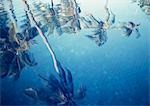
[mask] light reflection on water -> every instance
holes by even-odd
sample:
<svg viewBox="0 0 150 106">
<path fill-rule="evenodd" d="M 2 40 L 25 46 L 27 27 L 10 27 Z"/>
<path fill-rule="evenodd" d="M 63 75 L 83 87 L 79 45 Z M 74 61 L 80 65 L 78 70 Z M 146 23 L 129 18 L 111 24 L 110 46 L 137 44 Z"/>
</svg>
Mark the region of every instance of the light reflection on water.
<svg viewBox="0 0 150 106">
<path fill-rule="evenodd" d="M 140 31 L 142 35 L 139 39 L 135 39 L 135 34 L 128 38 L 122 37 L 119 31 L 109 30 L 108 33 L 108 41 L 105 45 L 101 47 L 97 47 L 93 42 L 83 36 L 89 32 L 88 30 L 84 30 L 80 31 L 78 35 L 72 35 L 64 34 L 60 37 L 56 36 L 49 36 L 49 40 L 56 54 L 58 59 L 67 67 L 72 71 L 74 79 L 75 86 L 79 86 L 80 82 L 84 83 L 87 87 L 87 95 L 84 101 L 81 101 L 81 104 L 87 105 L 99 105 L 124 104 L 139 105 L 148 104 L 148 83 L 149 79 L 148 68 L 150 65 L 148 62 L 149 56 L 149 36 L 150 32 L 149 30 L 150 26 L 150 22 L 145 15 L 136 4 L 131 4 L 129 0 L 112 0 L 109 2 L 109 6 L 116 15 L 117 18 L 117 22 L 130 21 L 141 23 L 141 27 Z M 22 95 L 23 90 L 28 87 L 38 87 L 43 86 L 42 81 L 36 76 L 36 72 L 44 74 L 48 76 L 50 72 L 55 73 L 51 58 L 45 46 L 41 41 L 40 37 L 36 37 L 38 44 L 31 47 L 31 50 L 34 54 L 38 63 L 38 65 L 33 68 L 26 67 L 23 72 L 19 81 L 15 82 L 10 81 L 10 79 L 3 79 L 1 88 L 3 97 L 1 101 L 10 105 L 13 104 L 37 104 L 33 101 L 31 101 Z M 82 11 L 82 15 L 88 13 L 92 13 L 99 19 L 103 19 L 104 14 L 103 9 L 104 2 L 95 0 L 78 0 L 81 6 Z M 19 0 L 15 0 L 16 6 L 16 13 L 20 14 L 22 10 Z"/>
</svg>

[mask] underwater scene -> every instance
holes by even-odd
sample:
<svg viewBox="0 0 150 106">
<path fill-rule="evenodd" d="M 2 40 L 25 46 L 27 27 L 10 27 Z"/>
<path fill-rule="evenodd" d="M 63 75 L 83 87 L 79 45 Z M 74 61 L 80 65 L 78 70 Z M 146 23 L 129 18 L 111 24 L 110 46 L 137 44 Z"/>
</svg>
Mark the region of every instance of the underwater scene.
<svg viewBox="0 0 150 106">
<path fill-rule="evenodd" d="M 150 54 L 149 50 L 150 44 L 150 0 L 0 0 L 0 76 L 1 74 L 0 83 L 0 106 L 29 106 L 27 105 L 36 106 L 93 106 L 112 106 L 110 105 L 119 106 L 131 105 L 140 106 L 150 106 Z"/>
</svg>

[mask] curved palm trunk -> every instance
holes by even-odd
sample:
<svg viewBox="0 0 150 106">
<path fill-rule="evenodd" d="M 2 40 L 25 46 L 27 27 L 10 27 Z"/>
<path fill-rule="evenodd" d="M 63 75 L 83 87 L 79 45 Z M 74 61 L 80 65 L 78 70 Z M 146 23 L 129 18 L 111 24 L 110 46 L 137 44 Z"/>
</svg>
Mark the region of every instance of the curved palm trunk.
<svg viewBox="0 0 150 106">
<path fill-rule="evenodd" d="M 59 71 L 56 58 L 55 54 L 51 46 L 46 37 L 38 25 L 30 9 L 29 5 L 28 5 L 26 0 L 23 0 L 24 3 L 27 8 L 27 9 L 29 16 L 30 21 L 33 22 L 33 23 L 36 28 L 44 43 L 49 51 L 50 55 L 51 54 L 53 62 L 54 67 L 56 72 L 59 73 Z"/>
</svg>

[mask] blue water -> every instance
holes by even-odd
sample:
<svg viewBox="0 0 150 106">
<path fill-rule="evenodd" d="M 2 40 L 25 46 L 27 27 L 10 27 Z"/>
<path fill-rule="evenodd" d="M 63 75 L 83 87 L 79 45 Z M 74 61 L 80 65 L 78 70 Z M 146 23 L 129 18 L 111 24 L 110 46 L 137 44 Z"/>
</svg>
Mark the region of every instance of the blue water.
<svg viewBox="0 0 150 106">
<path fill-rule="evenodd" d="M 73 75 L 75 87 L 76 89 L 82 82 L 87 88 L 87 93 L 85 99 L 77 102 L 80 105 L 146 105 L 150 104 L 149 92 L 150 80 L 149 75 L 150 57 L 149 59 L 150 53 L 149 54 L 150 38 L 150 22 L 145 14 L 141 11 L 139 7 L 135 4 L 130 3 L 130 0 L 112 0 L 109 4 L 112 10 L 116 14 L 117 22 L 133 21 L 141 24 L 140 27 L 140 32 L 142 36 L 138 39 L 135 38 L 137 34 L 133 33 L 129 38 L 122 36 L 120 31 L 116 30 L 108 30 L 108 41 L 103 46 L 99 47 L 93 42 L 85 37 L 84 35 L 90 33 L 90 30 L 84 29 L 76 34 L 64 34 L 61 36 L 52 35 L 48 37 L 50 43 L 58 59 L 64 66 L 69 68 Z M 36 88 L 45 86 L 45 83 L 36 75 L 40 73 L 43 75 L 48 77 L 50 73 L 55 73 L 55 71 L 52 62 L 51 56 L 39 36 L 35 38 L 39 44 L 35 45 L 32 45 L 30 50 L 36 58 L 38 65 L 33 67 L 26 67 L 21 74 L 19 81 L 14 81 L 10 78 L 1 79 L 1 103 L 5 105 L 37 105 L 42 104 L 35 101 L 31 100 L 22 94 L 25 88 L 33 87 Z M 78 0 L 81 6 L 82 12 L 91 13 L 98 18 L 103 18 L 103 9 L 104 2 L 100 0 Z"/>
</svg>

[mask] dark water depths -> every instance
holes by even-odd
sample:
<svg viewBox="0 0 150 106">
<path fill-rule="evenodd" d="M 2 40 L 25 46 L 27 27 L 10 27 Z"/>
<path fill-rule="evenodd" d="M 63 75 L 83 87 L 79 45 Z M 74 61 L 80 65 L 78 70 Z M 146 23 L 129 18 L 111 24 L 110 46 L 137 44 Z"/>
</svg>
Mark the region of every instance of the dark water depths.
<svg viewBox="0 0 150 106">
<path fill-rule="evenodd" d="M 85 37 L 84 38 L 84 34 L 90 33 L 90 30 L 83 29 L 83 30 L 76 34 L 64 34 L 61 36 L 52 36 L 54 35 L 48 37 L 50 43 L 58 59 L 64 66 L 69 68 L 72 72 L 74 80 L 75 88 L 77 88 L 81 82 L 87 87 L 87 92 L 86 96 L 83 101 L 78 101 L 78 105 L 148 105 L 150 100 L 149 95 L 149 88 L 150 82 L 149 75 L 150 57 L 149 49 L 150 43 L 149 39 L 150 31 L 150 22 L 142 11 L 140 11 L 139 7 L 131 3 L 127 0 L 113 0 L 110 2 L 110 6 L 116 15 L 118 21 L 133 21 L 141 24 L 140 31 L 142 36 L 138 39 L 135 39 L 135 33 L 128 38 L 122 36 L 120 31 L 114 30 L 108 30 L 108 39 L 107 43 L 100 47 L 99 47 L 93 42 Z M 39 105 L 44 103 L 34 101 L 29 99 L 22 94 L 25 88 L 34 87 L 41 87 L 46 85 L 37 75 L 39 73 L 47 77 L 51 73 L 55 73 L 51 57 L 47 49 L 43 43 L 40 37 L 36 37 L 38 44 L 31 46 L 31 51 L 36 58 L 38 65 L 34 67 L 26 67 L 23 71 L 19 80 L 15 82 L 9 78 L 1 79 L 1 103 L 4 105 Z M 101 17 L 103 13 L 101 11 L 101 7 L 104 3 L 100 1 L 94 0 L 85 1 L 87 0 L 79 1 L 84 11 L 88 11 L 93 13 L 97 17 Z"/>
</svg>

